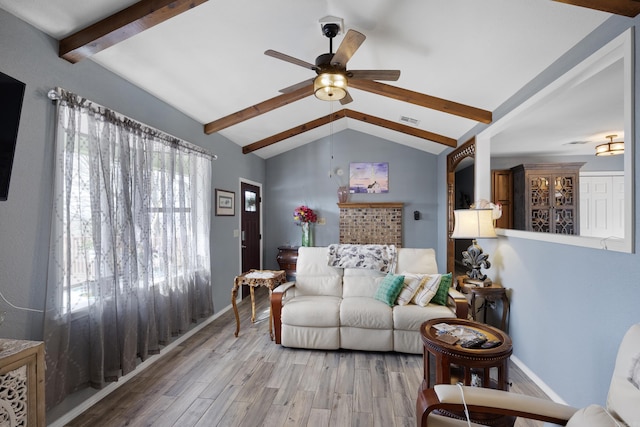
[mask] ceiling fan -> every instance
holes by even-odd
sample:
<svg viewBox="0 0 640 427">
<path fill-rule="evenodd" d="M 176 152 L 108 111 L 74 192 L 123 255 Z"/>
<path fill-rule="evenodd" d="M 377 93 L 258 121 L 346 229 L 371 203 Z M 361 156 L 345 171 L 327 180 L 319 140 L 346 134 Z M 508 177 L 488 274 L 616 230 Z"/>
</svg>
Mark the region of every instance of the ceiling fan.
<svg viewBox="0 0 640 427">
<path fill-rule="evenodd" d="M 333 38 L 339 33 L 342 26 L 334 22 L 321 23 L 322 32 L 329 40 L 329 53 L 322 54 L 316 58 L 315 64 L 272 50 L 264 51 L 266 55 L 315 71 L 317 76 L 280 90 L 282 94 L 208 123 L 204 124 L 204 133 L 210 134 L 253 118 L 302 99 L 314 94 L 317 98 L 330 101 L 337 100 L 344 105 L 353 101 L 348 91 L 349 87 L 397 100 L 486 123 L 492 122 L 492 113 L 485 110 L 383 83 L 380 80 L 395 81 L 400 77 L 400 70 L 347 70 L 347 63 L 367 37 L 355 30 L 348 30 L 337 51 L 333 53 Z"/>
<path fill-rule="evenodd" d="M 290 93 L 307 86 L 312 82 L 314 94 L 319 99 L 329 101 L 335 101 L 339 100 L 342 105 L 349 103 L 353 100 L 347 91 L 349 79 L 397 81 L 400 75 L 400 70 L 347 70 L 347 63 L 367 37 L 361 33 L 351 29 L 347 32 L 337 51 L 333 54 L 333 40 L 340 31 L 340 26 L 336 23 L 326 23 L 321 26 L 323 34 L 329 39 L 329 53 L 325 53 L 318 56 L 313 64 L 273 50 L 264 51 L 266 55 L 315 71 L 317 75 L 315 78 L 301 82 L 281 90 L 282 93 Z"/>
</svg>

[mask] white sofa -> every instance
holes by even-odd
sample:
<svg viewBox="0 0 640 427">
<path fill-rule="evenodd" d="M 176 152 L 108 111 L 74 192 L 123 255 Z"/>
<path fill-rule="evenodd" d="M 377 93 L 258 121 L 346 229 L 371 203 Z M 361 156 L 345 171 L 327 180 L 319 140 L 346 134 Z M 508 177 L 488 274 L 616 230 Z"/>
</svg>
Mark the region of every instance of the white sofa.
<svg viewBox="0 0 640 427">
<path fill-rule="evenodd" d="M 424 351 L 419 331 L 421 323 L 434 318 L 466 318 L 468 313 L 468 303 L 465 296 L 451 287 L 449 293 L 449 302 L 446 306 L 429 303 L 426 307 L 413 304 L 390 306 L 374 298 L 377 288 L 386 274 L 376 270 L 357 268 L 336 268 L 328 265 L 328 247 L 301 247 L 298 252 L 296 281 L 283 284 L 273 291 L 271 299 L 276 343 L 289 347 L 316 349 L 346 349 L 376 351 L 391 351 L 420 354 Z M 398 248 L 395 273 L 437 274 L 438 270 L 433 249 Z"/>
</svg>

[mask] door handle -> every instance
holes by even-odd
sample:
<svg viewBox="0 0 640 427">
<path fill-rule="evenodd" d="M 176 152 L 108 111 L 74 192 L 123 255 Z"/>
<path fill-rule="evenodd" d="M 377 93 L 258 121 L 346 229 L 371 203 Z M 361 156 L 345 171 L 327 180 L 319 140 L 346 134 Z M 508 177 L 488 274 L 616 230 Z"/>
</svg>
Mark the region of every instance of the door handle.
<svg viewBox="0 0 640 427">
<path fill-rule="evenodd" d="M 243 249 L 246 249 L 248 247 L 245 245 L 241 245 L 242 250 Z"/>
</svg>

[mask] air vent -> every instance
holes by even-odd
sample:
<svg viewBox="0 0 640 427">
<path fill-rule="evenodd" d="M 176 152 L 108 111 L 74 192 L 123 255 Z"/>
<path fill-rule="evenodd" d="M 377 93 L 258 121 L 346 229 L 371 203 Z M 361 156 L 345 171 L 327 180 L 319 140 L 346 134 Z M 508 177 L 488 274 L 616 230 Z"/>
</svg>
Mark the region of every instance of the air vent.
<svg viewBox="0 0 640 427">
<path fill-rule="evenodd" d="M 562 145 L 581 145 L 589 143 L 589 141 L 571 141 L 573 142 L 568 142 Z"/>
<path fill-rule="evenodd" d="M 400 119 L 401 122 L 415 126 L 418 126 L 420 121 L 417 119 L 405 116 L 401 116 Z"/>
</svg>

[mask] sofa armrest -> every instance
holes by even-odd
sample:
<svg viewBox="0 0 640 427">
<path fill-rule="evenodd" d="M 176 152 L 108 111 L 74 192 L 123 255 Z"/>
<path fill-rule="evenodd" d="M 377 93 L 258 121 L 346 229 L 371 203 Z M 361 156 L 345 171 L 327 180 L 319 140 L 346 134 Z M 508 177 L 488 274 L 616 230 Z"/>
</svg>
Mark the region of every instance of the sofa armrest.
<svg viewBox="0 0 640 427">
<path fill-rule="evenodd" d="M 275 340 L 276 344 L 281 344 L 281 313 L 282 309 L 283 299 L 286 295 L 287 291 L 295 287 L 295 282 L 286 282 L 277 287 L 272 291 L 271 296 L 271 310 L 273 318 Z"/>
<path fill-rule="evenodd" d="M 453 308 L 457 318 L 466 319 L 468 318 L 468 312 L 469 308 L 468 301 L 464 294 L 451 287 L 448 293 L 448 305 Z"/>
<path fill-rule="evenodd" d="M 422 420 L 422 425 L 426 425 L 427 416 L 434 410 L 457 411 L 465 411 L 462 397 L 464 393 L 464 399 L 470 412 L 495 414 L 532 419 L 561 425 L 565 425 L 577 409 L 567 405 L 561 404 L 548 400 L 506 391 L 467 386 L 447 385 L 443 384 L 419 391 L 416 409 L 417 420 Z"/>
</svg>

